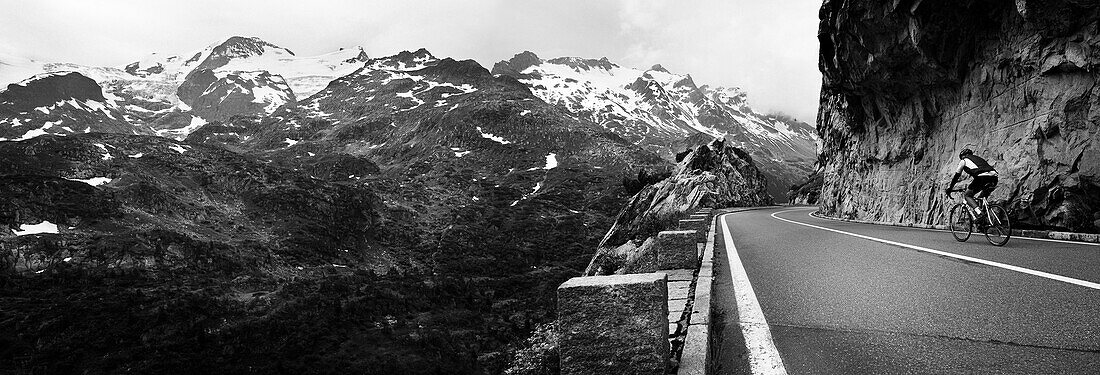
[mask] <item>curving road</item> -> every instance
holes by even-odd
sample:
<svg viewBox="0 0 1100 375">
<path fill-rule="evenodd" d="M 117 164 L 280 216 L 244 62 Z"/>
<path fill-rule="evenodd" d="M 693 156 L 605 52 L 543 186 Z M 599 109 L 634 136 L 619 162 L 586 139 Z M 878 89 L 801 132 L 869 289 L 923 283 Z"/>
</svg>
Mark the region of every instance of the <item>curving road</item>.
<svg viewBox="0 0 1100 375">
<path fill-rule="evenodd" d="M 715 291 L 723 328 L 717 373 L 864 374 L 962 374 L 985 373 L 1032 374 L 1100 374 L 1100 249 L 1099 245 L 1014 238 L 1004 247 L 991 247 L 979 233 L 963 244 L 954 240 L 949 232 L 841 222 L 808 216 L 815 208 L 779 207 L 721 215 L 715 245 L 718 271 Z M 747 300 L 756 299 L 756 308 Z"/>
</svg>

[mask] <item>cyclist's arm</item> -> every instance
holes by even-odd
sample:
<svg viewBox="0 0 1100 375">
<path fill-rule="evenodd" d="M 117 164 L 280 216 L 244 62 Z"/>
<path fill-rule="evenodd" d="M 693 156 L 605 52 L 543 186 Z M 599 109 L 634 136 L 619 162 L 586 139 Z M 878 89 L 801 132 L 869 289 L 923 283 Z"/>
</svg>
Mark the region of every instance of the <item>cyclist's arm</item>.
<svg viewBox="0 0 1100 375">
<path fill-rule="evenodd" d="M 964 159 L 959 161 L 959 163 L 953 176 L 949 184 L 947 185 L 946 190 L 950 190 L 959 179 L 965 165 L 966 160 Z"/>
</svg>

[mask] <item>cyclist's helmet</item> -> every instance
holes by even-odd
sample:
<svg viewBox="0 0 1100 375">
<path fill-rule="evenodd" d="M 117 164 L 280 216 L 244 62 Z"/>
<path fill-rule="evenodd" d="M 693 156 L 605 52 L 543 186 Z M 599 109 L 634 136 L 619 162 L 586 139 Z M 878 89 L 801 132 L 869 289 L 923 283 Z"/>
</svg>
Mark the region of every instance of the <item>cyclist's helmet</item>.
<svg viewBox="0 0 1100 375">
<path fill-rule="evenodd" d="M 962 158 L 966 156 L 974 154 L 972 150 L 968 148 L 965 148 L 960 152 L 959 157 Z"/>
</svg>

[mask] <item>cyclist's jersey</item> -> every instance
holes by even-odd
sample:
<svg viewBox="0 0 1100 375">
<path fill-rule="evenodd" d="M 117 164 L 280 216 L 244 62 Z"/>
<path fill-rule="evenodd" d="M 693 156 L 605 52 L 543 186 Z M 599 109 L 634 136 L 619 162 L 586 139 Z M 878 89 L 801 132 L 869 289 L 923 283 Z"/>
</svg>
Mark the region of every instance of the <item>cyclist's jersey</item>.
<svg viewBox="0 0 1100 375">
<path fill-rule="evenodd" d="M 973 177 L 984 176 L 997 176 L 997 173 L 991 165 L 982 158 L 975 155 L 968 155 L 961 159 L 956 170 L 956 174 L 966 171 L 965 172 Z"/>
</svg>

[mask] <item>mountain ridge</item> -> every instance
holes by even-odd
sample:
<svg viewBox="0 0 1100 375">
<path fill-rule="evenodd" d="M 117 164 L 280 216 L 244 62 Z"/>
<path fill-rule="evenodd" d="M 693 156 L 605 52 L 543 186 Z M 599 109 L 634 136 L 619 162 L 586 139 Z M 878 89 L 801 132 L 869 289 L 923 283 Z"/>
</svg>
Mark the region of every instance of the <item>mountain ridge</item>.
<svg viewBox="0 0 1100 375">
<path fill-rule="evenodd" d="M 680 75 L 672 73 L 659 64 L 645 70 L 620 66 L 606 58 L 592 59 L 569 57 L 542 59 L 532 52 L 525 51 L 494 65 L 493 74 L 512 77 L 528 85 L 544 101 L 561 105 L 578 115 L 598 123 L 608 130 L 669 159 L 682 150 L 674 147 L 692 148 L 710 142 L 702 138 L 699 143 L 684 143 L 695 134 L 704 134 L 714 139 L 724 139 L 749 152 L 769 178 L 769 193 L 783 201 L 790 185 L 798 183 L 812 172 L 817 154 L 818 140 L 815 129 L 806 123 L 788 117 L 758 114 L 748 106 L 746 93 L 742 89 L 697 85 L 690 74 Z"/>
</svg>

